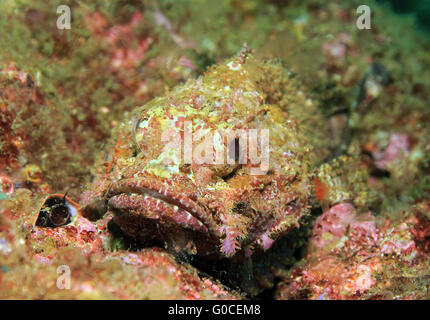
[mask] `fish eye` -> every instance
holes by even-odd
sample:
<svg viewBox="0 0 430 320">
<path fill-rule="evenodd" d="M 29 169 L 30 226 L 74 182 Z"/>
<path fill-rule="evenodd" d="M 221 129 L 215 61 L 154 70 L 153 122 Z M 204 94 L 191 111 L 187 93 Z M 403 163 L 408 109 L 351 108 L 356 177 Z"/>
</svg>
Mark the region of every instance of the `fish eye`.
<svg viewBox="0 0 430 320">
<path fill-rule="evenodd" d="M 61 226 L 67 224 L 70 219 L 71 214 L 69 208 L 64 204 L 60 204 L 52 207 L 51 208 L 49 212 L 49 219 L 51 223 L 55 226 Z"/>
<path fill-rule="evenodd" d="M 39 213 L 39 215 L 35 224 L 36 226 L 41 227 L 45 227 L 49 226 L 49 213 L 43 210 Z"/>
<path fill-rule="evenodd" d="M 45 201 L 39 212 L 39 214 L 35 224 L 35 226 L 39 227 L 48 228 L 54 228 L 66 225 L 72 222 L 79 212 L 79 206 L 66 198 L 66 195 L 50 195 Z"/>
</svg>

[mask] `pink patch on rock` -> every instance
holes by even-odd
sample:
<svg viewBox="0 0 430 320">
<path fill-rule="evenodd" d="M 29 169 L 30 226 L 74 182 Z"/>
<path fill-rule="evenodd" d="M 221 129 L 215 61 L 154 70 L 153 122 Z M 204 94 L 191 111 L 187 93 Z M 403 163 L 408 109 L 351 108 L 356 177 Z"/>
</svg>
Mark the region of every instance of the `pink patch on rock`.
<svg viewBox="0 0 430 320">
<path fill-rule="evenodd" d="M 263 247 L 264 250 L 266 250 L 270 249 L 274 242 L 274 240 L 270 238 L 267 234 L 263 234 L 263 236 L 261 238 L 261 243 Z"/>
<path fill-rule="evenodd" d="M 410 144 L 409 137 L 405 134 L 392 134 L 389 139 L 388 147 L 382 152 L 374 152 L 375 164 L 379 169 L 385 169 L 389 163 L 390 163 L 394 160 L 409 156 L 410 150 Z"/>
<path fill-rule="evenodd" d="M 55 243 L 53 249 L 70 246 L 81 248 L 83 253 L 88 254 L 98 252 L 104 252 L 103 244 L 101 239 L 99 236 L 97 227 L 84 217 L 78 216 L 73 224 L 55 228 L 50 228 L 34 227 L 30 235 L 30 241 L 36 243 L 40 243 L 49 238 Z M 54 254 L 48 256 L 45 254 L 39 254 L 36 259 L 44 262 L 53 258 Z"/>
<path fill-rule="evenodd" d="M 356 215 L 356 210 L 351 204 L 347 203 L 342 203 L 334 206 L 320 216 L 314 225 L 312 239 L 312 243 L 318 247 L 325 247 L 330 243 L 334 241 L 338 240 L 344 235 L 348 227 L 354 219 Z"/>
<path fill-rule="evenodd" d="M 331 41 L 327 42 L 323 42 L 321 49 L 323 54 L 327 57 L 332 59 L 339 60 L 344 60 L 346 56 L 348 47 L 348 45 L 351 41 L 351 37 L 348 34 L 342 33 L 335 37 L 336 38 Z"/>
</svg>

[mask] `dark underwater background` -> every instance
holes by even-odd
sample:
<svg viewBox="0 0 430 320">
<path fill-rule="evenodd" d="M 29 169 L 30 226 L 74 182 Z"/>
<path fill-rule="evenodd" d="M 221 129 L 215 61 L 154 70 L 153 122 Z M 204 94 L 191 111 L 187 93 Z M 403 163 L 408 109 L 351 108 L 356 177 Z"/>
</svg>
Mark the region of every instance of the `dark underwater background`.
<svg viewBox="0 0 430 320">
<path fill-rule="evenodd" d="M 400 14 L 410 14 L 414 15 L 417 21 L 417 25 L 421 28 L 426 31 L 430 31 L 430 1 L 426 0 L 410 0 L 406 1 L 402 0 L 379 0 L 376 2 L 383 3 L 389 3 L 393 11 Z"/>
</svg>

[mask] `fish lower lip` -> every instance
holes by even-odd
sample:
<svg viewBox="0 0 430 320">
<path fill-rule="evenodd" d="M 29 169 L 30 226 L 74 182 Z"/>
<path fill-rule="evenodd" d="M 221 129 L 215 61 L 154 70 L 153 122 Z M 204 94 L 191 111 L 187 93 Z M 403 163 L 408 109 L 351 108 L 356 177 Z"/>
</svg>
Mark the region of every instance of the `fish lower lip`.
<svg viewBox="0 0 430 320">
<path fill-rule="evenodd" d="M 109 199 L 109 205 L 115 207 L 121 206 L 121 203 L 125 205 L 130 205 L 131 196 L 134 195 L 149 199 L 155 199 L 168 205 L 173 206 L 173 208 L 177 207 L 179 211 L 183 210 L 194 218 L 198 222 L 202 224 L 210 233 L 216 237 L 221 236 L 216 223 L 213 219 L 212 215 L 204 208 L 197 203 L 181 193 L 171 189 L 167 186 L 157 181 L 153 181 L 145 179 L 130 178 L 121 180 L 115 183 L 107 195 Z M 116 202 L 119 196 L 123 197 L 123 201 Z M 145 202 L 141 204 L 145 206 Z"/>
<path fill-rule="evenodd" d="M 175 199 L 163 197 L 161 200 L 158 194 L 151 193 L 153 195 L 132 193 L 128 194 L 123 193 L 109 198 L 109 207 L 115 212 L 119 210 L 138 212 L 142 214 L 145 218 L 158 220 L 161 222 L 178 224 L 182 227 L 205 233 L 209 232 L 208 231 L 201 221 L 193 216 L 189 211 L 183 208 L 184 206 L 179 207 L 175 204 L 179 204 Z"/>
</svg>

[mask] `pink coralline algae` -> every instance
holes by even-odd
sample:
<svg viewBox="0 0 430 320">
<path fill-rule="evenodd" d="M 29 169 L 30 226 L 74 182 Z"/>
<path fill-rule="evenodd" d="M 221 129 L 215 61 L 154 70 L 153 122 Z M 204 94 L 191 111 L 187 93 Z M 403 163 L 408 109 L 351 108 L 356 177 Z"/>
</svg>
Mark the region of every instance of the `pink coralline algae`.
<svg viewBox="0 0 430 320">
<path fill-rule="evenodd" d="M 375 159 L 375 165 L 380 169 L 386 169 L 389 164 L 396 160 L 400 160 L 408 157 L 411 149 L 411 144 L 408 135 L 404 134 L 399 134 L 395 133 L 389 137 L 388 146 L 382 151 L 374 151 L 373 155 Z"/>
<path fill-rule="evenodd" d="M 43 248 L 46 244 L 46 242 L 55 242 L 49 244 L 54 246 L 47 257 L 51 258 L 57 249 L 69 246 L 79 247 L 88 254 L 98 252 L 104 252 L 103 245 L 100 235 L 98 237 L 98 230 L 91 222 L 84 218 L 79 216 L 73 224 L 60 227 L 54 229 L 48 228 L 35 227 L 31 233 L 30 238 L 35 248 L 39 247 Z"/>
<path fill-rule="evenodd" d="M 385 298 L 380 294 L 389 291 L 390 281 L 393 277 L 404 279 L 403 268 L 416 268 L 418 278 L 421 273 L 422 266 L 426 264 L 426 253 L 429 247 L 429 220 L 424 214 L 417 212 L 408 213 L 402 222 L 392 223 L 387 217 L 378 222 L 369 214 L 357 214 L 356 210 L 350 204 L 343 203 L 334 206 L 327 211 L 317 220 L 315 224 L 307 258 L 290 272 L 289 279 L 279 285 L 277 297 L 281 299 L 298 299 L 302 298 L 317 299 L 346 299 Z M 410 297 L 410 292 L 401 292 L 400 296 L 404 298 Z"/>
<path fill-rule="evenodd" d="M 148 48 L 152 40 L 144 38 L 137 40 L 137 47 L 134 49 L 129 48 L 129 46 L 124 46 L 121 42 L 128 38 L 132 37 L 134 34 L 134 30 L 139 24 L 142 19 L 142 15 L 137 11 L 133 16 L 128 24 L 119 26 L 114 26 L 108 31 L 107 38 L 109 44 L 116 48 L 113 53 L 113 56 L 110 62 L 114 68 L 119 69 L 123 68 L 126 69 L 136 67 L 140 63 L 148 49 Z"/>
<path fill-rule="evenodd" d="M 344 33 L 340 33 L 334 40 L 328 42 L 324 42 L 322 45 L 322 51 L 324 55 L 333 59 L 337 59 L 344 60 L 346 56 L 348 47 L 348 45 L 351 41 L 351 39 L 349 35 Z"/>
<path fill-rule="evenodd" d="M 323 248 L 330 244 L 338 240 L 346 234 L 347 228 L 362 227 L 360 226 L 364 223 L 368 224 L 370 222 L 365 222 L 357 221 L 355 208 L 350 203 L 342 203 L 334 206 L 320 216 L 316 222 L 313 229 L 311 242 L 318 247 Z"/>
<path fill-rule="evenodd" d="M 137 269 L 146 268 L 152 269 L 152 275 L 148 275 L 148 279 L 141 279 L 146 282 L 150 282 L 151 278 L 155 278 L 161 285 L 161 291 L 165 291 L 166 296 L 162 298 L 199 299 L 204 299 L 209 297 L 212 299 L 237 299 L 234 293 L 227 291 L 224 286 L 209 278 L 199 278 L 195 270 L 186 266 L 179 266 L 172 256 L 168 254 L 161 249 L 156 248 L 142 250 L 140 253 L 115 253 L 106 257 L 106 260 L 118 260 L 123 266 L 131 266 Z M 161 273 L 168 271 L 174 281 L 175 284 L 172 288 L 172 281 Z M 159 267 L 160 271 L 156 271 Z M 169 298 L 169 293 L 172 295 Z"/>
<path fill-rule="evenodd" d="M 8 195 L 10 195 L 14 193 L 15 189 L 15 184 L 12 179 L 12 178 L 5 174 L 1 175 L 0 176 L 0 193 L 4 193 Z"/>
<path fill-rule="evenodd" d="M 149 47 L 151 40 L 145 37 L 140 38 L 136 36 L 136 31 L 142 19 L 142 15 L 139 11 L 133 15 L 128 23 L 121 25 L 115 25 L 109 28 L 107 20 L 100 12 L 94 12 L 86 17 L 85 21 L 89 29 L 94 35 L 100 39 L 105 39 L 111 52 L 110 65 L 116 70 L 136 67 L 141 61 Z M 130 45 L 125 45 L 127 41 Z M 133 49 L 130 47 L 136 47 Z"/>
</svg>

